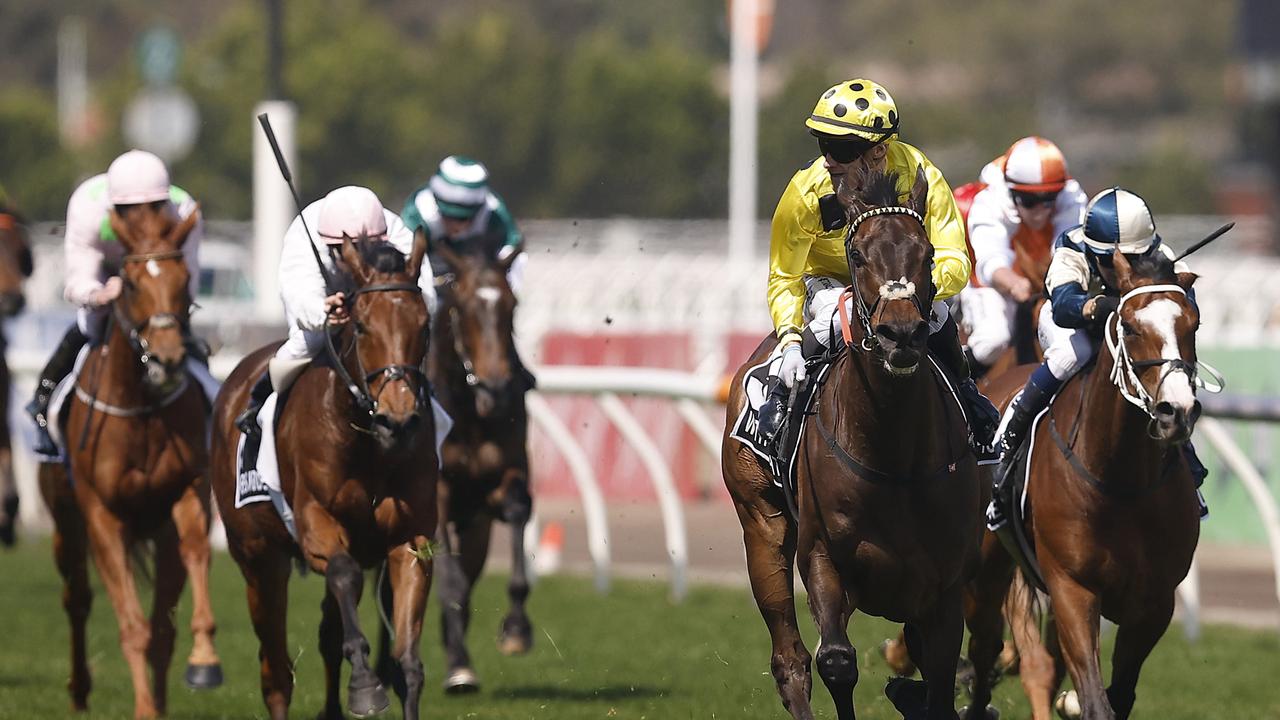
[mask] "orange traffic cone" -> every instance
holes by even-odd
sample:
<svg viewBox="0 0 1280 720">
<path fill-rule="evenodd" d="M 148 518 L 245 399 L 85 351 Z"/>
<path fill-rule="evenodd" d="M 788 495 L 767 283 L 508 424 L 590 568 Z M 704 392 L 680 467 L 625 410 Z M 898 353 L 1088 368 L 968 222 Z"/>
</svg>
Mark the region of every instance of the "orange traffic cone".
<svg viewBox="0 0 1280 720">
<path fill-rule="evenodd" d="M 549 575 L 557 572 L 561 564 L 562 552 L 564 541 L 564 529 L 561 523 L 553 521 L 547 523 L 543 530 L 534 559 L 534 570 L 539 575 Z"/>
</svg>

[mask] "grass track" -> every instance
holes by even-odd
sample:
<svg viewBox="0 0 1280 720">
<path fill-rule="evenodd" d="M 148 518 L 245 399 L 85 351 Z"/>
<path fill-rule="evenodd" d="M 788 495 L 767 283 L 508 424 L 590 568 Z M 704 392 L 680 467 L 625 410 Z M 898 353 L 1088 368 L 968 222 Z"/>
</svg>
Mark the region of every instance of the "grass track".
<svg viewBox="0 0 1280 720">
<path fill-rule="evenodd" d="M 471 635 L 473 656 L 484 687 L 479 695 L 449 699 L 438 689 L 443 670 L 434 595 L 423 643 L 428 680 L 422 706 L 425 719 L 535 719 L 619 718 L 639 720 L 785 717 L 768 674 L 768 636 L 746 589 L 695 588 L 681 606 L 668 602 L 665 583 L 618 582 L 609 596 L 596 595 L 586 580 L 550 577 L 537 585 L 529 603 L 535 628 L 535 650 L 524 658 L 502 658 L 493 640 L 507 602 L 501 578 L 488 577 L 477 591 Z M 1200 644 L 1188 646 L 1175 626 L 1146 665 L 1134 718 L 1280 720 L 1280 635 L 1210 626 Z M 60 605 L 61 584 L 53 566 L 48 541 L 32 540 L 0 558 L 0 719 L 72 717 L 66 692 L 68 631 Z M 180 683 L 189 644 L 189 597 L 179 606 L 179 645 L 170 674 L 170 718 L 264 718 L 258 687 L 257 645 L 248 622 L 241 577 L 229 556 L 216 555 L 212 581 L 226 685 L 212 693 L 193 694 Z M 87 719 L 132 717 L 132 700 L 110 604 L 96 579 L 88 646 L 95 683 Z M 293 577 L 289 643 L 297 659 L 293 717 L 313 718 L 322 706 L 321 663 L 315 647 L 322 585 L 318 577 Z M 851 633 L 860 654 L 859 719 L 897 718 L 879 692 L 888 673 L 873 651 L 877 642 L 895 629 L 879 620 L 856 615 Z M 1028 716 L 1016 682 L 1011 680 L 998 687 L 996 702 L 1006 719 Z M 815 709 L 821 718 L 833 718 L 829 697 L 815 677 Z M 365 633 L 374 638 L 376 621 L 367 596 L 363 612 Z M 400 716 L 395 700 L 389 717 Z M 802 608 L 802 626 L 812 626 Z"/>
</svg>

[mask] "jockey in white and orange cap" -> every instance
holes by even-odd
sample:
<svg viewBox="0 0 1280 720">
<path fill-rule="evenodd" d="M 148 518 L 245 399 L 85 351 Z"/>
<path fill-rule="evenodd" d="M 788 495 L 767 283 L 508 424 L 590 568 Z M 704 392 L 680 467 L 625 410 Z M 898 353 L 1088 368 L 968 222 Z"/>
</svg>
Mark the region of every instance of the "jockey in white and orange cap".
<svg viewBox="0 0 1280 720">
<path fill-rule="evenodd" d="M 1054 239 L 1066 229 L 1080 224 L 1087 198 L 1079 184 L 1071 178 L 1065 157 L 1055 143 L 1033 135 L 1016 141 L 1005 153 L 982 168 L 979 180 L 987 186 L 975 196 L 967 218 L 968 237 L 974 257 L 971 283 L 959 296 L 972 362 L 981 367 L 990 366 L 1009 347 L 1016 306 L 1033 298 L 1043 286 L 1043 272 L 1048 264 Z"/>
<path fill-rule="evenodd" d="M 344 186 L 333 190 L 323 198 L 308 205 L 289 227 L 284 238 L 279 269 L 279 280 L 289 336 L 270 363 L 269 370 L 253 387 L 248 407 L 236 423 L 247 436 L 260 431 L 258 412 L 271 394 L 285 390 L 323 348 L 326 324 L 339 325 L 347 322 L 346 295 L 341 288 L 326 288 L 324 277 L 316 263 L 316 254 L 308 245 L 312 240 L 305 228 L 313 229 L 315 247 L 330 276 L 347 280 L 337 259 L 344 239 L 366 242 L 388 242 L 407 257 L 411 252 L 414 240 L 413 234 L 396 214 L 386 209 L 372 190 L 358 186 Z M 425 270 L 418 278 L 429 310 L 433 311 L 436 301 L 433 275 Z"/>
</svg>

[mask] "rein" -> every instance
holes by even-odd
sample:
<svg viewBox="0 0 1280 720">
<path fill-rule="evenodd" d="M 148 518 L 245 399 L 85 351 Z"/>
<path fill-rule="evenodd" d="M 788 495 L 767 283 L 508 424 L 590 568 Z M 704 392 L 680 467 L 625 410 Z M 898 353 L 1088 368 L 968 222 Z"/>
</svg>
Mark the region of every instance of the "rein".
<svg viewBox="0 0 1280 720">
<path fill-rule="evenodd" d="M 340 353 L 333 341 L 332 327 L 326 317 L 324 336 L 328 352 L 333 361 L 334 369 L 352 396 L 362 415 L 373 417 L 378 411 L 378 398 L 391 382 L 402 381 L 408 382 L 410 375 L 420 380 L 415 395 L 417 406 L 422 406 L 428 393 L 429 381 L 420 367 L 406 364 L 392 364 L 383 366 L 371 371 L 366 371 L 356 348 L 358 337 L 362 332 L 360 323 L 354 322 L 353 333 L 356 337 L 347 351 L 355 350 L 355 360 L 358 370 L 357 376 L 353 377 L 344 364 L 345 353 Z M 407 292 L 422 293 L 421 287 L 412 283 L 380 283 L 359 288 L 351 294 L 349 303 L 353 306 L 359 295 L 382 292 Z M 369 383 L 381 376 L 385 379 L 377 395 L 371 394 Z"/>
</svg>

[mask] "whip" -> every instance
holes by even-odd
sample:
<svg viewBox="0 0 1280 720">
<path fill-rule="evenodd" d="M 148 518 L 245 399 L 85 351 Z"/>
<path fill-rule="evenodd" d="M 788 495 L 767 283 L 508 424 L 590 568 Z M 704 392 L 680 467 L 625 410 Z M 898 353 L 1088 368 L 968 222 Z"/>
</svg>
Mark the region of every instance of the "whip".
<svg viewBox="0 0 1280 720">
<path fill-rule="evenodd" d="M 326 290 L 333 287 L 332 279 L 318 252 L 312 235 L 302 212 L 303 208 L 286 161 L 282 153 L 274 133 L 267 113 L 256 116 L 261 125 L 274 154 L 279 169 L 292 194 L 298 214 L 308 238 L 310 250 L 324 280 Z"/>
<path fill-rule="evenodd" d="M 1202 240 L 1193 245 L 1175 258 L 1175 262 L 1181 260 L 1220 237 L 1229 231 L 1234 227 L 1235 222 L 1230 222 L 1217 229 Z"/>
</svg>

